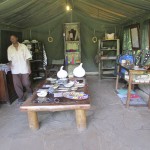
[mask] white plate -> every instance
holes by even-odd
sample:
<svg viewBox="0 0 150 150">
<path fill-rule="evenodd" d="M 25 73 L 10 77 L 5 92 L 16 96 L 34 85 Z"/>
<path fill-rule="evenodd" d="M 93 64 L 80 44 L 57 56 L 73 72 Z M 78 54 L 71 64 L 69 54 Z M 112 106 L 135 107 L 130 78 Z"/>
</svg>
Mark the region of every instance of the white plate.
<svg viewBox="0 0 150 150">
<path fill-rule="evenodd" d="M 68 87 L 68 88 L 73 86 L 75 84 L 73 83 L 75 82 L 71 81 L 63 86 L 67 87 Z"/>
</svg>

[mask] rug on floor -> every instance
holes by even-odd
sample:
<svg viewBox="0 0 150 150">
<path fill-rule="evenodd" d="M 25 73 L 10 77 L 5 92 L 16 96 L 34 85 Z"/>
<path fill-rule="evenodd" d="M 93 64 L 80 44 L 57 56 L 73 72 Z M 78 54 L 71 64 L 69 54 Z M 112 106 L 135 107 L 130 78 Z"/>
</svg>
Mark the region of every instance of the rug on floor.
<svg viewBox="0 0 150 150">
<path fill-rule="evenodd" d="M 131 92 L 130 105 L 131 106 L 147 106 L 147 102 L 144 101 L 136 92 L 132 90 Z M 127 98 L 128 89 L 118 89 L 117 92 L 117 94 L 121 101 L 125 106 Z"/>
</svg>

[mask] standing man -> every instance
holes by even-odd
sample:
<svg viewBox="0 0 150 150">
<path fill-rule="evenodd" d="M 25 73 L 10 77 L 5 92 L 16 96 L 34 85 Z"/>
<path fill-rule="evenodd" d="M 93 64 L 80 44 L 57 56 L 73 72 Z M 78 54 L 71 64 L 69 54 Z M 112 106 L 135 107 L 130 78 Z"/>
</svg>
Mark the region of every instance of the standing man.
<svg viewBox="0 0 150 150">
<path fill-rule="evenodd" d="M 29 59 L 33 58 L 32 57 L 28 49 L 25 45 L 18 42 L 18 37 L 16 35 L 12 35 L 10 36 L 10 40 L 12 44 L 12 45 L 9 46 L 7 52 L 8 57 L 8 61 L 9 61 L 12 74 L 13 78 L 14 87 L 16 92 L 18 96 L 18 102 L 23 102 L 24 100 L 24 94 L 23 87 L 25 87 L 27 92 L 30 94 L 32 93 L 29 77 L 30 72 L 31 74 Z"/>
</svg>

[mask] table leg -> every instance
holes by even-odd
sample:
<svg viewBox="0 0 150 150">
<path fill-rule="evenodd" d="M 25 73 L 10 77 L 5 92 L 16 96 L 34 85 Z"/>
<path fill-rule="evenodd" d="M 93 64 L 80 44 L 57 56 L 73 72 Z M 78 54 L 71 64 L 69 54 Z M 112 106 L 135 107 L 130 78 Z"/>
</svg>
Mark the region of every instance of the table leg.
<svg viewBox="0 0 150 150">
<path fill-rule="evenodd" d="M 120 67 L 118 65 L 117 69 L 117 73 L 116 84 L 116 90 L 118 90 L 119 79 Z"/>
<path fill-rule="evenodd" d="M 119 75 L 117 75 L 116 82 L 116 90 L 118 90 L 119 79 Z"/>
<path fill-rule="evenodd" d="M 39 129 L 39 124 L 38 119 L 37 112 L 33 111 L 28 111 L 28 115 L 29 127 L 34 130 L 37 129 Z"/>
<path fill-rule="evenodd" d="M 98 71 L 99 69 L 99 80 L 101 80 L 101 62 L 99 62 Z"/>
<path fill-rule="evenodd" d="M 85 110 L 79 109 L 77 110 L 75 110 L 76 116 L 76 121 L 77 127 L 79 131 L 82 131 L 86 129 L 86 114 Z"/>
<path fill-rule="evenodd" d="M 127 99 L 126 103 L 126 107 L 129 107 L 130 99 L 131 92 L 132 86 L 132 75 L 133 74 L 129 73 L 129 77 L 128 88 Z"/>
<path fill-rule="evenodd" d="M 133 90 L 134 90 L 135 85 L 133 83 L 131 86 L 132 91 Z"/>
</svg>

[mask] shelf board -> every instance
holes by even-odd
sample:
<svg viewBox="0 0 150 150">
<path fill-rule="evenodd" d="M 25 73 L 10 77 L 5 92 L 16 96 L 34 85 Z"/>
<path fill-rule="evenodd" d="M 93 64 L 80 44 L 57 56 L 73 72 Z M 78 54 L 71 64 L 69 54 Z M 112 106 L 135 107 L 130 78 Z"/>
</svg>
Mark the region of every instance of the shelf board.
<svg viewBox="0 0 150 150">
<path fill-rule="evenodd" d="M 44 72 L 46 70 L 42 69 L 38 69 L 36 70 L 32 70 L 32 72 L 38 72 L 43 71 Z"/>
<path fill-rule="evenodd" d="M 133 80 L 132 84 L 148 84 L 149 86 L 150 82 L 149 83 L 147 82 L 134 82 Z M 124 78 L 125 81 L 129 82 L 129 80 Z"/>
<path fill-rule="evenodd" d="M 30 60 L 30 62 L 42 62 L 42 60 Z"/>
<path fill-rule="evenodd" d="M 33 77 L 33 80 L 40 80 L 45 78 L 46 77 L 42 77 L 38 76 L 40 77 Z"/>
<path fill-rule="evenodd" d="M 81 53 L 79 52 L 65 52 L 68 53 Z"/>
<path fill-rule="evenodd" d="M 101 78 L 105 79 L 103 78 L 108 79 L 115 79 L 117 77 L 113 74 L 104 74 L 106 75 L 103 74 L 102 73 Z"/>
<path fill-rule="evenodd" d="M 81 41 L 67 41 L 67 40 L 64 42 L 74 42 L 75 44 L 75 42 L 79 43 Z"/>
<path fill-rule="evenodd" d="M 102 70 L 114 70 L 116 68 L 112 67 L 114 68 L 102 68 Z"/>
<path fill-rule="evenodd" d="M 101 40 L 102 42 L 105 41 L 117 41 L 119 39 L 104 39 L 106 40 Z"/>
<path fill-rule="evenodd" d="M 117 51 L 117 49 L 99 49 L 102 51 Z"/>
<path fill-rule="evenodd" d="M 65 66 L 72 65 L 77 65 L 81 63 L 77 63 L 73 64 L 69 63 Z"/>
<path fill-rule="evenodd" d="M 34 53 L 44 53 L 41 51 L 37 51 L 39 52 L 31 52 Z"/>
<path fill-rule="evenodd" d="M 114 72 L 114 70 L 103 70 L 102 74 L 104 75 L 107 74 L 113 74 Z"/>
<path fill-rule="evenodd" d="M 104 56 L 100 57 L 101 59 L 102 60 L 116 60 L 118 58 L 114 56 L 115 57 L 111 56 L 106 57 L 108 56 L 105 57 Z"/>
</svg>

